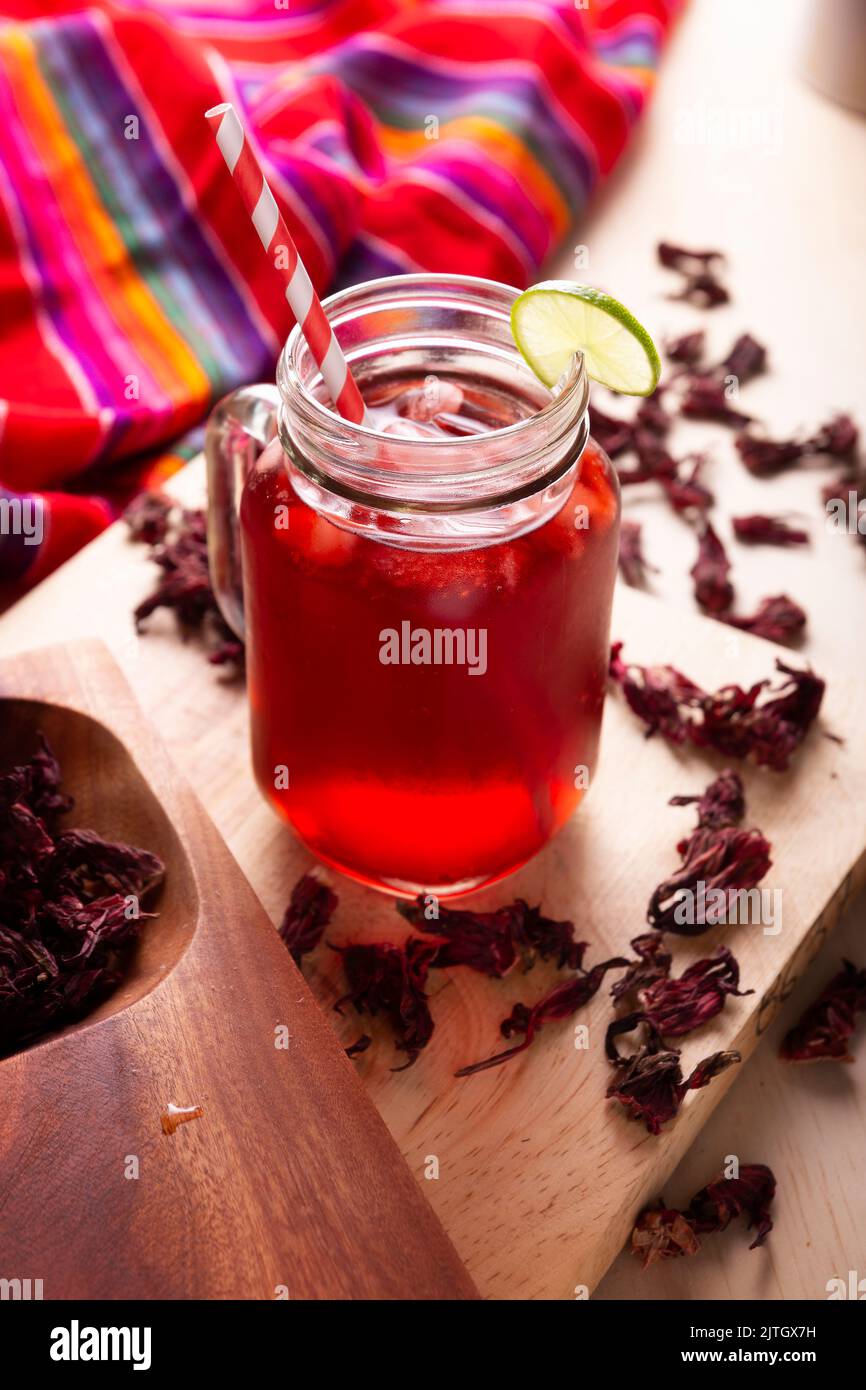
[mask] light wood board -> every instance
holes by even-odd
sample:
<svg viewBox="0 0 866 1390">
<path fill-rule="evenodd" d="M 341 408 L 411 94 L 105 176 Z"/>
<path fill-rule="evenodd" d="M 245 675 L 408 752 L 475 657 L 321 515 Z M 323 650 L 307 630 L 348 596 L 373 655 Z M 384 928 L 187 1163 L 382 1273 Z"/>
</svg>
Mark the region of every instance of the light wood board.
<svg viewBox="0 0 866 1390">
<path fill-rule="evenodd" d="M 824 98 L 804 77 L 811 27 L 822 19 L 812 0 L 688 0 L 666 48 L 656 87 L 632 146 L 544 275 L 589 280 L 620 296 L 659 341 L 699 326 L 706 328 L 709 360 L 721 360 L 739 332 L 750 331 L 769 347 L 770 370 L 743 390 L 741 405 L 777 437 L 810 428 L 837 410 L 850 410 L 863 426 L 866 284 L 861 269 L 866 233 L 866 200 L 856 195 L 851 171 L 866 165 L 866 119 Z M 827 1281 L 857 1268 L 866 1275 L 866 1190 L 861 1177 L 866 1140 L 866 1029 L 855 1038 L 856 1067 L 779 1070 L 777 1041 L 818 986 L 835 974 L 842 954 L 866 965 L 866 897 L 861 893 L 752 1061 L 714 1113 L 665 1188 L 666 1199 L 686 1202 L 732 1151 L 772 1165 L 779 1181 L 776 1228 L 766 1247 L 754 1252 L 737 1232 L 706 1242 L 699 1259 L 669 1262 L 644 1273 L 631 1255 L 621 1254 L 599 1287 L 597 1298 L 825 1299 Z M 803 604 L 810 618 L 804 653 L 816 666 L 848 673 L 861 693 L 866 687 L 866 647 L 861 640 L 866 552 L 849 537 L 830 534 L 822 526 L 820 489 L 835 471 L 819 465 L 766 480 L 755 479 L 740 465 L 728 430 L 683 421 L 674 432 L 674 454 L 697 448 L 710 452 L 706 478 L 719 498 L 713 521 L 726 544 L 731 540 L 730 516 L 753 512 L 794 513 L 811 532 L 811 547 L 800 552 L 730 544 L 739 603 L 748 612 L 767 594 L 786 592 Z M 651 591 L 684 612 L 694 608 L 687 574 L 695 543 L 651 487 L 628 489 L 623 514 L 644 523 Z M 666 298 L 676 278 L 656 264 L 654 246 L 662 238 L 688 246 L 718 247 L 727 254 L 731 303 L 706 314 Z"/>
<path fill-rule="evenodd" d="M 549 982 L 540 966 L 532 975 L 494 984 L 463 970 L 451 972 L 432 988 L 437 1033 L 413 1069 L 396 1076 L 388 1040 L 375 1027 L 376 1047 L 356 1064 L 377 1106 L 483 1294 L 493 1298 L 574 1297 L 575 1286 L 593 1288 L 621 1246 L 637 1209 L 655 1196 L 739 1071 L 737 1067 L 687 1099 L 681 1115 L 660 1138 L 653 1138 L 603 1098 L 610 1072 L 602 1054 L 609 1003 L 605 990 L 575 1021 L 590 1025 L 589 1051 L 575 1050 L 571 1024 L 550 1025 L 524 1059 L 462 1082 L 452 1078 L 455 1068 L 498 1049 L 498 1023 L 518 997 L 532 1002 Z M 243 692 L 206 664 L 196 643 L 179 644 L 169 614 L 154 619 L 147 634 L 136 638 L 129 613 L 152 579 L 145 556 L 115 527 L 0 620 L 0 651 L 95 630 L 110 644 L 194 788 L 217 822 L 273 920 L 279 919 L 294 881 L 312 860 L 261 802 L 249 772 Z M 764 935 L 759 926 L 717 930 L 676 946 L 677 971 L 725 937 L 740 959 L 744 986 L 755 988 L 684 1046 L 684 1064 L 719 1048 L 738 1047 L 747 1059 L 779 996 L 798 975 L 864 875 L 866 772 L 855 694 L 844 679 L 831 678 L 822 723 L 847 741 L 843 747 L 814 731 L 790 775 L 745 770 L 750 823 L 760 826 L 772 842 L 774 864 L 765 886 L 783 891 L 783 926 L 778 935 Z M 644 925 L 646 904 L 653 887 L 677 862 L 675 843 L 693 823 L 693 812 L 665 805 L 674 793 L 699 791 L 721 765 L 645 738 L 616 694 L 608 702 L 600 770 L 588 800 L 561 836 L 525 870 L 474 900 L 495 905 L 519 894 L 576 923 L 579 937 L 591 941 L 590 961 L 622 952 Z M 769 676 L 779 649 L 621 587 L 615 607 L 614 632 L 634 661 L 672 661 L 708 686 Z M 323 870 L 341 896 L 331 938 L 394 938 L 404 930 L 389 901 Z M 331 957 L 324 951 L 307 970 L 313 991 L 326 1006 L 340 986 Z M 192 501 L 202 480 L 195 464 L 174 483 Z M 346 1041 L 362 1030 L 357 1020 L 333 1020 Z"/>
</svg>

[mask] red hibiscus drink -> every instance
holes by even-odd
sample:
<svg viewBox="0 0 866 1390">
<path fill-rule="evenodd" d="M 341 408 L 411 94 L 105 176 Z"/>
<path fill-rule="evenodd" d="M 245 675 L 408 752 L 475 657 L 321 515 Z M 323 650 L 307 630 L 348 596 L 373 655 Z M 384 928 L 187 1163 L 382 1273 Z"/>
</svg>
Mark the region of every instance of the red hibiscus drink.
<svg viewBox="0 0 866 1390">
<path fill-rule="evenodd" d="M 367 427 L 340 420 L 326 405 L 319 372 L 299 332 L 293 332 L 280 361 L 277 390 L 253 387 L 223 402 L 209 429 L 213 579 L 225 612 L 246 637 L 254 773 L 263 794 L 314 853 L 350 875 L 397 893 L 458 893 L 505 875 L 533 856 L 570 817 L 592 779 L 599 745 L 618 542 L 618 487 L 608 459 L 588 436 L 586 379 L 580 358 L 553 393 L 527 367 L 510 337 L 509 314 L 516 290 L 462 277 L 412 276 L 373 282 L 332 297 L 327 311 L 367 404 Z M 230 492 L 238 485 L 239 521 Z"/>
</svg>

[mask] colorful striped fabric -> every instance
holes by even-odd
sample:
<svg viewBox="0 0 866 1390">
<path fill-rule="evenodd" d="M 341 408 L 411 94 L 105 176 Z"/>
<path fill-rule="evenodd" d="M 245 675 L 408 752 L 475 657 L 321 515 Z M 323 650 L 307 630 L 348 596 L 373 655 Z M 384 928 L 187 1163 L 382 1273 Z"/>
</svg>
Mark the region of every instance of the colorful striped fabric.
<svg viewBox="0 0 866 1390">
<path fill-rule="evenodd" d="M 618 159 L 649 93 L 662 42 L 680 0 L 293 0 L 219 0 L 181 4 L 163 0 L 82 6 L 82 0 L 6 0 L 0 27 L 0 606 L 47 573 L 114 518 L 118 504 L 144 483 L 166 475 L 193 446 L 171 445 L 200 422 L 215 399 L 242 382 L 267 378 L 291 323 L 287 307 L 202 116 L 222 99 L 238 105 L 294 238 L 319 291 L 363 278 L 419 268 L 477 274 L 524 286 L 567 231 L 592 190 Z"/>
</svg>

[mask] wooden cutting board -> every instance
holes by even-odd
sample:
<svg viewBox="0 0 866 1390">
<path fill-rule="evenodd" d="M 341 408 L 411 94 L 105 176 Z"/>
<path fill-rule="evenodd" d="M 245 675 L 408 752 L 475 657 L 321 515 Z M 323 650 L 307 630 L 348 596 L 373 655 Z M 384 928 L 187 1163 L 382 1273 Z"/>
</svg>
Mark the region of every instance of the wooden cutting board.
<svg viewBox="0 0 866 1390">
<path fill-rule="evenodd" d="M 48 736 L 76 802 L 69 823 L 158 852 L 166 863 L 166 878 L 122 986 L 87 1019 L 0 1062 L 0 1268 L 6 1278 L 40 1278 L 45 1298 L 472 1298 L 472 1282 L 235 861 L 143 718 L 112 658 L 100 643 L 87 641 L 0 662 L 0 769 L 33 753 L 38 729 Z M 167 1135 L 161 1125 L 170 1105 L 202 1111 Z M 288 1031 L 288 1045 L 277 1047 L 277 1028 Z"/>
<path fill-rule="evenodd" d="M 548 1026 L 524 1058 L 463 1081 L 452 1077 L 456 1068 L 499 1049 L 498 1025 L 516 999 L 533 1002 L 551 981 L 540 966 L 531 975 L 494 983 L 465 971 L 451 971 L 434 983 L 432 1005 L 437 1033 L 415 1067 L 398 1075 L 386 1035 L 353 1018 L 332 1019 L 343 1040 L 374 1031 L 377 1045 L 354 1065 L 484 1296 L 499 1298 L 574 1298 L 576 1288 L 591 1290 L 627 1237 L 636 1211 L 653 1199 L 740 1068 L 734 1067 L 704 1090 L 688 1096 L 678 1119 L 654 1139 L 603 1097 L 610 1074 L 602 1049 L 610 1002 L 605 989 L 573 1022 L 589 1024 L 589 1049 L 576 1050 L 572 1022 Z M 279 920 L 296 877 L 314 862 L 261 802 L 249 771 L 243 690 L 207 665 L 195 643 L 178 643 L 170 615 L 153 618 L 148 634 L 136 638 L 129 613 L 152 583 L 152 567 L 120 528 L 113 528 L 0 620 L 0 651 L 98 630 L 104 636 L 246 872 L 273 921 Z M 763 886 L 782 890 L 783 928 L 774 936 L 744 925 L 675 944 L 675 973 L 725 939 L 741 961 L 743 987 L 755 989 L 683 1045 L 684 1067 L 720 1048 L 738 1048 L 746 1061 L 771 1017 L 866 874 L 866 751 L 859 728 L 859 698 L 846 682 L 823 670 L 829 684 L 821 724 L 846 741 L 839 745 L 816 729 L 785 776 L 746 767 L 747 823 L 761 828 L 773 844 L 773 866 Z M 692 808 L 669 808 L 670 795 L 700 791 L 723 764 L 646 739 L 615 693 L 606 710 L 601 765 L 590 795 L 566 830 L 521 873 L 468 901 L 474 906 L 499 905 L 518 895 L 576 923 L 578 938 L 589 940 L 588 962 L 627 952 L 629 939 L 644 930 L 646 905 L 654 886 L 677 865 L 676 842 L 695 823 Z M 630 660 L 673 663 L 709 687 L 770 676 L 781 649 L 619 586 L 612 629 Z M 390 901 L 321 869 L 341 896 L 332 938 L 397 939 L 406 932 Z M 324 950 L 304 967 L 314 993 L 326 1009 L 340 987 L 335 959 Z M 201 466 L 193 464 L 171 487 L 188 504 L 201 498 Z M 727 1151 L 753 1162 L 748 1133 L 735 1133 Z"/>
</svg>

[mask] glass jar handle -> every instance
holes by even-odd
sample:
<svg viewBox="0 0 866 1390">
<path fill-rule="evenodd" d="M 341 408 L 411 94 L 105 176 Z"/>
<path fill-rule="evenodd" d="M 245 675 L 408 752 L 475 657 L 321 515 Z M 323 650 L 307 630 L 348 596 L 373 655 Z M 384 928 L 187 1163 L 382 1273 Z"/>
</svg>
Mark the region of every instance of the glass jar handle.
<svg viewBox="0 0 866 1390">
<path fill-rule="evenodd" d="M 208 422 L 205 439 L 208 494 L 208 518 L 207 529 L 210 575 L 215 597 L 225 620 L 239 637 L 244 638 L 244 617 L 238 510 L 243 486 L 259 455 L 277 433 L 279 394 L 276 385 L 260 384 L 239 389 L 222 399 L 214 409 Z"/>
</svg>

